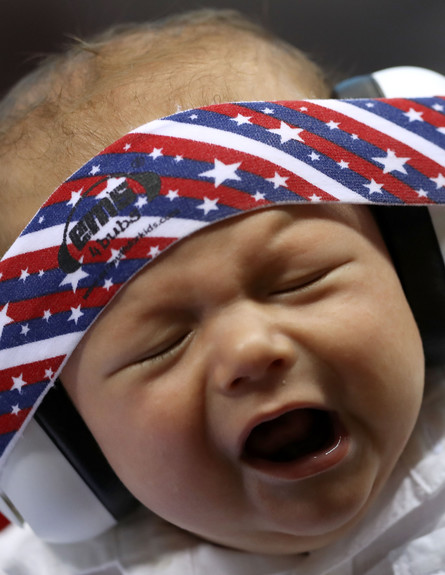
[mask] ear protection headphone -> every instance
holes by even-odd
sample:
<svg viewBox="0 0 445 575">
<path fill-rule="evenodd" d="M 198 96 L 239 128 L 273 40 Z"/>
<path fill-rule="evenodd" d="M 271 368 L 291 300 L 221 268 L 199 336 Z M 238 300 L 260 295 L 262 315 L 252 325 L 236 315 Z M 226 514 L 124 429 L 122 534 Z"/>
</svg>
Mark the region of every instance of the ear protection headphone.
<svg viewBox="0 0 445 575">
<path fill-rule="evenodd" d="M 0 476 L 0 511 L 12 521 L 19 524 L 28 523 L 39 537 L 50 542 L 68 543 L 90 538 L 103 532 L 137 508 L 139 504 L 115 475 L 91 434 L 71 403 L 60 382 L 47 395 L 11 453 Z M 445 215 L 442 208 L 408 207 L 404 209 L 380 206 L 373 208 L 422 334 L 428 363 L 444 362 L 445 356 L 445 269 L 443 256 L 445 252 Z M 335 87 L 334 98 L 428 96 L 445 93 L 445 76 L 420 68 L 402 67 L 384 70 L 371 75 L 348 79 Z"/>
<path fill-rule="evenodd" d="M 378 223 L 422 335 L 427 365 L 444 363 L 445 357 L 445 215 L 441 207 L 415 207 L 405 210 L 401 210 L 393 206 L 379 206 L 372 209 Z M 334 98 L 380 97 L 402 97 L 409 94 L 418 97 L 425 97 L 443 93 L 445 86 L 445 77 L 439 73 L 422 68 L 405 66 L 381 70 L 370 75 L 360 76 L 345 80 L 334 88 Z"/>
</svg>

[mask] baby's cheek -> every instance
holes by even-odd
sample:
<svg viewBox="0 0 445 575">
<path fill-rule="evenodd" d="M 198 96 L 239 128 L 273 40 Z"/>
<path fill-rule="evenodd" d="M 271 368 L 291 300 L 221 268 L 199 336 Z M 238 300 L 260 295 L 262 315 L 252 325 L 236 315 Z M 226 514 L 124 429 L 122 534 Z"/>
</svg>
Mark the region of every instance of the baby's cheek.
<svg viewBox="0 0 445 575">
<path fill-rule="evenodd" d="M 344 404 L 360 408 L 364 416 L 382 421 L 393 421 L 392 414 L 399 413 L 399 406 L 404 406 L 400 421 L 406 421 L 409 429 L 412 421 L 416 419 L 421 399 L 424 379 L 424 361 L 422 344 L 418 329 L 394 271 L 391 266 L 384 264 L 384 274 L 354 286 L 342 303 L 338 315 L 334 316 L 330 331 L 330 341 L 326 348 L 330 354 L 330 359 L 343 380 Z"/>
</svg>

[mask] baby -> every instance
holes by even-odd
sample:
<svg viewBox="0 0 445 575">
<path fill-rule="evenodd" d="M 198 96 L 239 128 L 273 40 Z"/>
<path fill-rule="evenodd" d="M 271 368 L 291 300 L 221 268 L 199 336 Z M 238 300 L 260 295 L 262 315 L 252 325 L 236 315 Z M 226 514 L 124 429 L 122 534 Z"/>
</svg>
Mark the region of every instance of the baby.
<svg viewBox="0 0 445 575">
<path fill-rule="evenodd" d="M 421 410 L 424 387 L 424 355 L 417 325 L 371 211 L 362 205 L 293 205 L 254 210 L 200 230 L 160 255 L 117 294 L 80 342 L 59 375 L 62 383 L 119 478 L 143 505 L 170 523 L 217 545 L 257 554 L 294 556 L 327 548 L 348 538 L 372 510 L 405 450 Z M 297 51 L 233 13 L 202 11 L 150 26 L 130 27 L 81 46 L 47 64 L 9 95 L 2 107 L 1 170 L 3 209 L 0 214 L 1 245 L 4 252 L 57 185 L 103 148 L 140 124 L 181 110 L 226 101 L 291 100 L 328 97 L 329 92 L 318 69 Z M 219 170 L 226 168 L 225 178 L 237 179 L 236 166 L 227 161 L 206 172 L 218 188 Z M 205 197 L 202 210 L 210 213 L 215 201 Z M 282 125 L 277 131 L 282 139 L 287 137 Z M 179 192 L 171 190 L 172 207 Z M 320 564 L 317 573 L 330 571 Z M 237 122 L 250 121 L 240 114 Z"/>
<path fill-rule="evenodd" d="M 62 373 L 62 381 L 119 476 L 141 502 L 167 520 L 217 543 L 251 551 L 273 553 L 295 553 L 318 549 L 346 533 L 369 508 L 396 463 L 416 421 L 423 390 L 423 354 L 419 333 L 371 214 L 363 208 L 296 206 L 260 211 L 210 228 L 175 246 L 123 290 L 82 340 Z"/>
</svg>

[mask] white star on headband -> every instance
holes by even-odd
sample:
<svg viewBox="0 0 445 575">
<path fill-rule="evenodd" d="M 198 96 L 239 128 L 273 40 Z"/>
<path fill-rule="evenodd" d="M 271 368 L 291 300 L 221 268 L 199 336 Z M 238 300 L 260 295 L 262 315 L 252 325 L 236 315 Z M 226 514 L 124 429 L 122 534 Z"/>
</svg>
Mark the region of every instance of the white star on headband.
<svg viewBox="0 0 445 575">
<path fill-rule="evenodd" d="M 202 209 L 203 210 L 205 215 L 206 215 L 211 211 L 217 210 L 219 209 L 217 205 L 218 200 L 219 198 L 212 200 L 206 197 L 204 197 L 204 202 L 198 206 L 198 209 Z"/>
<path fill-rule="evenodd" d="M 72 273 L 66 275 L 60 284 L 60 286 L 71 284 L 74 294 L 76 292 L 79 282 L 90 275 L 87 273 L 81 267 L 79 269 Z"/>
<path fill-rule="evenodd" d="M 17 415 L 19 414 L 21 410 L 18 404 L 16 404 L 12 406 L 11 413 L 13 415 Z"/>
<path fill-rule="evenodd" d="M 140 196 L 137 201 L 136 204 L 137 207 L 140 208 L 144 207 L 148 202 L 147 198 L 145 197 Z"/>
<path fill-rule="evenodd" d="M 108 258 L 107 263 L 114 263 L 116 268 L 118 267 L 121 260 L 121 259 L 125 258 L 125 254 L 122 254 L 121 251 L 113 248 L 111 250 L 111 255 L 109 259 Z"/>
<path fill-rule="evenodd" d="M 408 118 L 409 122 L 418 121 L 424 121 L 422 117 L 423 113 L 415 110 L 411 107 L 408 112 L 404 113 L 404 115 Z"/>
<path fill-rule="evenodd" d="M 25 325 L 21 326 L 21 335 L 25 335 L 26 336 L 30 330 L 29 325 L 27 324 L 23 324 Z"/>
<path fill-rule="evenodd" d="M 379 184 L 373 179 L 370 180 L 372 181 L 368 184 L 364 184 L 369 190 L 369 194 L 376 193 L 382 193 L 381 187 L 382 189 L 383 185 L 384 184 Z"/>
<path fill-rule="evenodd" d="M 442 174 L 440 172 L 436 178 L 430 178 L 432 181 L 436 183 L 436 189 L 440 188 L 445 186 L 445 176 Z"/>
<path fill-rule="evenodd" d="M 383 173 L 387 173 L 393 171 L 398 171 L 407 174 L 404 164 L 411 159 L 407 157 L 396 157 L 394 150 L 387 149 L 387 156 L 384 158 L 374 157 L 371 159 L 383 165 L 384 167 Z"/>
<path fill-rule="evenodd" d="M 23 375 L 22 373 L 17 377 L 12 377 L 13 383 L 11 390 L 17 390 L 20 394 L 22 391 L 22 387 L 27 384 L 26 383 L 23 379 Z"/>
<path fill-rule="evenodd" d="M 30 274 L 28 272 L 28 268 L 21 270 L 21 272 L 20 279 L 24 281 L 28 278 Z"/>
<path fill-rule="evenodd" d="M 173 200 L 177 198 L 178 198 L 179 190 L 169 190 L 167 194 L 166 195 L 167 198 L 172 201 Z"/>
<path fill-rule="evenodd" d="M 96 175 L 99 171 L 100 173 L 100 165 L 94 165 L 90 171 L 90 175 Z"/>
<path fill-rule="evenodd" d="M 155 258 L 157 256 L 161 253 L 161 251 L 158 245 L 154 245 L 156 246 L 151 246 L 149 251 L 147 254 L 147 256 L 151 258 Z"/>
<path fill-rule="evenodd" d="M 7 315 L 7 312 L 9 304 L 8 302 L 3 308 L 0 313 L 0 339 L 2 336 L 3 330 L 5 326 L 14 321 L 12 318 Z"/>
<path fill-rule="evenodd" d="M 68 321 L 74 321 L 76 325 L 80 317 L 84 315 L 84 314 L 81 310 L 81 305 L 79 304 L 76 308 L 72 307 L 71 308 L 71 315 L 68 319 Z"/>
<path fill-rule="evenodd" d="M 290 140 L 294 140 L 303 142 L 304 140 L 298 135 L 305 129 L 299 128 L 293 128 L 284 122 L 282 120 L 279 128 L 269 129 L 269 132 L 279 135 L 281 140 L 280 140 L 282 144 L 287 142 Z"/>
<path fill-rule="evenodd" d="M 255 196 L 254 194 L 253 199 L 257 202 L 265 199 L 265 194 L 258 191 L 256 191 Z"/>
<path fill-rule="evenodd" d="M 286 187 L 286 183 L 288 179 L 288 177 L 286 177 L 280 176 L 276 171 L 274 175 L 272 178 L 268 178 L 265 180 L 270 182 L 274 185 L 274 189 L 276 189 L 281 186 Z"/>
<path fill-rule="evenodd" d="M 81 188 L 81 189 L 77 191 L 73 191 L 71 194 L 71 198 L 70 199 L 67 203 L 67 205 L 70 205 L 74 207 L 80 199 L 82 194 L 83 188 Z"/>
<path fill-rule="evenodd" d="M 53 369 L 49 368 L 45 370 L 45 378 L 51 380 L 54 375 Z"/>
<path fill-rule="evenodd" d="M 241 164 L 241 162 L 230 164 L 225 164 L 216 158 L 214 161 L 214 168 L 205 172 L 199 174 L 200 177 L 209 177 L 215 179 L 215 188 L 222 184 L 225 180 L 240 180 L 241 178 L 236 174 L 236 170 L 238 169 Z"/>
<path fill-rule="evenodd" d="M 162 150 L 164 149 L 162 148 L 154 148 L 152 152 L 149 154 L 148 155 L 154 159 L 156 159 L 159 157 L 163 156 Z"/>
<path fill-rule="evenodd" d="M 243 115 L 239 113 L 236 118 L 231 118 L 231 122 L 232 121 L 236 122 L 238 126 L 240 126 L 246 124 L 251 124 L 250 120 L 251 116 L 248 117 Z"/>
</svg>

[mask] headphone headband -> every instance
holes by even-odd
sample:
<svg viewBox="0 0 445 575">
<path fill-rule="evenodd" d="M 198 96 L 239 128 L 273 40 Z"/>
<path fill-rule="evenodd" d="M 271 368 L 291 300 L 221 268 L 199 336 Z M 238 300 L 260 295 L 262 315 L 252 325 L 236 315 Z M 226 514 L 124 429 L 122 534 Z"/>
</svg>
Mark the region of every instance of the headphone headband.
<svg viewBox="0 0 445 575">
<path fill-rule="evenodd" d="M 251 102 L 217 105 L 183 112 L 146 124 L 120 139 L 84 165 L 54 192 L 0 262 L 0 466 L 5 460 L 19 434 L 55 380 L 69 356 L 94 320 L 124 283 L 171 244 L 212 223 L 259 208 L 290 203 L 342 202 L 369 205 L 428 205 L 445 203 L 445 98 L 439 98 L 406 99 L 325 100 L 281 102 Z"/>
</svg>

